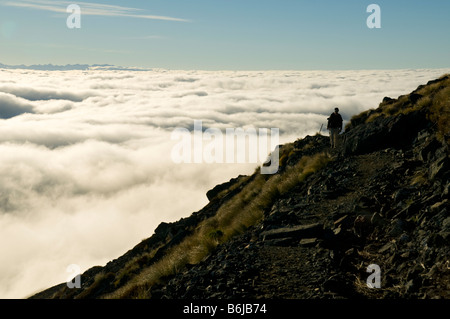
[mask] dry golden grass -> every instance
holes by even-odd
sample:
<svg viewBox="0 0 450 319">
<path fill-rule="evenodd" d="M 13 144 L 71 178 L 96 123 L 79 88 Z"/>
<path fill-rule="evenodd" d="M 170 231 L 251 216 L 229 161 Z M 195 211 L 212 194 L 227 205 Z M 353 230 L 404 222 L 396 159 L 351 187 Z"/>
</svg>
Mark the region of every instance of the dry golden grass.
<svg viewBox="0 0 450 319">
<path fill-rule="evenodd" d="M 440 90 L 434 97 L 431 104 L 430 109 L 429 120 L 436 124 L 438 132 L 438 136 L 441 138 L 447 137 L 447 143 L 450 133 L 450 79 L 445 81 L 446 87 Z"/>
<path fill-rule="evenodd" d="M 104 272 L 99 272 L 94 278 L 94 283 L 92 284 L 85 290 L 75 297 L 78 299 L 82 299 L 88 296 L 100 286 L 104 283 L 110 281 L 114 279 L 114 275 L 113 273 L 109 273 L 105 274 Z"/>
<path fill-rule="evenodd" d="M 383 284 L 383 280 L 381 283 L 381 289 L 377 289 L 369 288 L 364 278 L 362 279 L 358 277 L 357 277 L 354 282 L 355 291 L 360 295 L 366 296 L 367 298 L 372 299 L 381 299 L 386 293 L 386 291 L 390 291 L 397 295 L 402 291 L 403 287 L 399 285 L 397 285 L 390 287 L 384 287 Z M 367 276 L 369 276 L 369 273 L 367 273 Z"/>
<path fill-rule="evenodd" d="M 367 118 L 369 112 L 374 110 L 371 109 L 352 116 L 351 120 L 347 123 L 345 127 L 345 131 L 349 130 L 350 129 L 355 125 L 356 125 L 361 122 L 365 122 Z"/>
<path fill-rule="evenodd" d="M 409 97 L 405 95 L 400 97 L 399 96 L 398 100 L 391 104 L 385 105 L 387 106 L 382 107 L 383 111 L 383 114 L 389 116 L 394 116 L 400 114 L 404 108 L 405 103 L 407 103 L 408 98 Z"/>
</svg>

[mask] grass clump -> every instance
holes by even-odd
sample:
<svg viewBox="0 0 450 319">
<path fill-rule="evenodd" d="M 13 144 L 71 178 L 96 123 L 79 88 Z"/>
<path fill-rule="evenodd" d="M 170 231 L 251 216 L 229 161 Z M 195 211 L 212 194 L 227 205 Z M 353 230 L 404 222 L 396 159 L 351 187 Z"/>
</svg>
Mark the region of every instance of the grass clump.
<svg viewBox="0 0 450 319">
<path fill-rule="evenodd" d="M 442 139 L 445 139 L 447 143 L 449 142 L 450 128 L 450 77 L 446 82 L 446 87 L 440 90 L 434 97 L 431 103 L 430 107 L 430 111 L 428 117 L 430 121 L 434 123 L 437 127 L 438 137 Z"/>
</svg>

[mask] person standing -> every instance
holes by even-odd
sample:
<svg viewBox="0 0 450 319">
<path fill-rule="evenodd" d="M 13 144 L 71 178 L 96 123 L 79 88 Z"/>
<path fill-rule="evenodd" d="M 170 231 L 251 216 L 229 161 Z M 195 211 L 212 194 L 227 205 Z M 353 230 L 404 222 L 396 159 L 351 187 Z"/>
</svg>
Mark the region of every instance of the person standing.
<svg viewBox="0 0 450 319">
<path fill-rule="evenodd" d="M 330 140 L 331 148 L 335 148 L 337 147 L 339 134 L 342 130 L 343 120 L 340 114 L 339 113 L 339 108 L 336 107 L 334 111 L 330 116 L 328 119 L 328 123 L 327 128 L 330 132 Z"/>
</svg>

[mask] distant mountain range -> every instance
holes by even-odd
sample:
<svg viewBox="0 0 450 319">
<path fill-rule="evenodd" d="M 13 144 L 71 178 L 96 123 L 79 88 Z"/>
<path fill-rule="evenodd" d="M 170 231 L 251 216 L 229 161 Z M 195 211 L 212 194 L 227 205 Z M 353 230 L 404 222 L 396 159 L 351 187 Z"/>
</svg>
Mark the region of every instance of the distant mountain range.
<svg viewBox="0 0 450 319">
<path fill-rule="evenodd" d="M 0 69 L 24 69 L 33 70 L 56 71 L 79 70 L 116 70 L 139 71 L 148 71 L 152 69 L 133 67 L 126 67 L 118 66 L 107 64 L 96 64 L 92 65 L 84 64 L 78 64 L 56 65 L 51 64 L 27 65 L 22 64 L 20 65 L 8 65 L 0 63 Z"/>
</svg>

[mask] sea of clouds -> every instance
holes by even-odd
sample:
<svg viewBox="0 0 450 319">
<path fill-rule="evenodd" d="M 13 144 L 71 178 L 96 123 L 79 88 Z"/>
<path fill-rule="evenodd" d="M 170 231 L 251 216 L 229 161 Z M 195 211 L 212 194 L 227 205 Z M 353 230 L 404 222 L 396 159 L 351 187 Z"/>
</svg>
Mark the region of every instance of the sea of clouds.
<svg viewBox="0 0 450 319">
<path fill-rule="evenodd" d="M 418 86 L 449 72 L 449 69 L 367 71 L 184 71 L 153 70 L 149 71 L 94 70 L 53 71 L 10 69 L 0 69 L 0 298 L 23 298 L 52 285 L 66 281 L 71 274 L 65 271 L 70 264 L 78 264 L 83 272 L 94 265 L 101 265 L 121 255 L 145 238 L 150 237 L 158 223 L 175 221 L 200 209 L 207 203 L 206 192 L 214 186 L 240 174 L 251 174 L 258 165 L 254 163 L 238 164 L 176 164 L 170 156 L 176 142 L 170 138 L 175 128 L 192 129 L 195 120 L 201 120 L 205 128 L 217 128 L 225 132 L 225 128 L 280 128 L 280 143 L 291 142 L 298 138 L 317 133 L 336 105 L 347 122 L 353 114 L 378 106 L 384 96 L 396 97 L 410 92 Z"/>
</svg>

